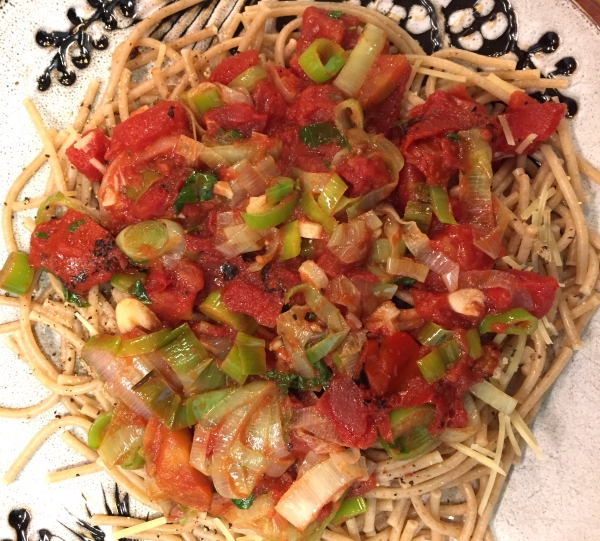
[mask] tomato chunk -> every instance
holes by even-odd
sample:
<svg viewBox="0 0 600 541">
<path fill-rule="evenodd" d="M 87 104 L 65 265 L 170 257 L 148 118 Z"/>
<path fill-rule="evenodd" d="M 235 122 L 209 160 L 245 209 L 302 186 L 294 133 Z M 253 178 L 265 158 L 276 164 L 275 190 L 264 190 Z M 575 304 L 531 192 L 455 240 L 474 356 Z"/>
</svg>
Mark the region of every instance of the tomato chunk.
<svg viewBox="0 0 600 541">
<path fill-rule="evenodd" d="M 255 319 L 258 323 L 267 327 L 276 327 L 276 318 L 281 312 L 284 302 L 284 291 L 279 291 L 271 292 L 251 284 L 238 277 L 228 282 L 222 295 L 222 299 L 228 309 L 232 311 L 249 315 Z"/>
<path fill-rule="evenodd" d="M 512 308 L 523 308 L 538 318 L 544 317 L 552 307 L 559 285 L 553 277 L 543 276 L 533 272 L 510 269 L 511 270 L 475 271 L 462 273 L 459 280 L 459 287 L 474 287 L 480 289 L 486 294 L 489 306 L 488 313 L 500 313 Z"/>
<path fill-rule="evenodd" d="M 359 90 L 356 98 L 364 109 L 369 108 L 382 102 L 399 86 L 403 94 L 405 87 L 411 72 L 411 68 L 404 55 L 382 55 L 378 57 L 373 65 L 368 72 L 366 80 Z"/>
<path fill-rule="evenodd" d="M 370 157 L 356 156 L 350 156 L 336 168 L 336 172 L 350 185 L 346 195 L 349 197 L 356 197 L 364 195 L 391 182 L 391 177 L 385 164 L 381 158 L 377 156 Z"/>
<path fill-rule="evenodd" d="M 335 431 L 346 445 L 363 449 L 371 447 L 375 442 L 377 431 L 371 420 L 369 409 L 365 404 L 363 395 L 360 389 L 348 375 L 336 374 L 332 379 L 328 388 L 322 395 L 317 403 L 317 408 L 332 421 Z"/>
<path fill-rule="evenodd" d="M 156 484 L 163 494 L 180 504 L 202 511 L 207 511 L 211 504 L 213 495 L 212 486 L 209 478 L 191 466 L 189 462 L 192 440 L 191 432 L 187 429 L 173 431 L 166 428 L 157 417 L 153 416 L 149 419 L 144 436 L 143 449 L 145 457 L 147 473 L 155 478 Z"/>
<path fill-rule="evenodd" d="M 188 163 L 184 157 L 174 151 L 179 140 L 179 136 L 170 136 L 159 139 L 139 153 L 123 152 L 109 164 L 98 194 L 98 199 L 105 214 L 103 218 L 110 230 L 116 233 L 128 225 L 155 218 L 173 218 L 175 214 L 173 204 L 186 180 L 193 169 L 193 163 Z"/>
<path fill-rule="evenodd" d="M 287 115 L 289 119 L 293 120 L 302 126 L 320 122 L 329 122 L 333 121 L 333 113 L 337 104 L 343 101 L 343 97 L 339 90 L 330 85 L 321 85 L 317 86 L 309 86 L 302 91 L 294 103 L 289 109 Z"/>
<path fill-rule="evenodd" d="M 448 140 L 447 135 L 474 128 L 486 129 L 490 138 L 501 131 L 496 120 L 486 115 L 486 108 L 473 100 L 464 87 L 460 86 L 447 91 L 436 91 L 427 99 L 426 103 L 414 107 L 408 115 L 410 120 L 416 121 L 407 131 L 402 143 L 401 150 L 407 162 L 415 165 L 426 175 L 428 184 L 445 184 L 460 166 L 458 143 Z"/>
<path fill-rule="evenodd" d="M 227 86 L 239 75 L 248 69 L 258 64 L 258 50 L 250 50 L 245 52 L 239 53 L 225 59 L 220 62 L 211 73 L 208 80 L 212 82 L 217 82 Z"/>
<path fill-rule="evenodd" d="M 474 318 L 467 318 L 453 311 L 450 306 L 447 292 L 441 292 L 439 293 L 416 289 L 412 290 L 414 302 L 414 307 L 418 315 L 426 321 L 431 321 L 447 329 L 468 328 L 474 327 L 478 321 Z"/>
<path fill-rule="evenodd" d="M 252 92 L 252 96 L 257 112 L 267 115 L 270 123 L 281 119 L 285 116 L 286 104 L 285 100 L 281 94 L 276 90 L 272 84 L 266 81 L 258 81 L 255 86 Z"/>
<path fill-rule="evenodd" d="M 87 143 L 81 148 L 77 148 L 75 143 L 68 148 L 65 153 L 71 163 L 78 171 L 86 176 L 89 180 L 100 182 L 104 174 L 98 168 L 91 163 L 91 160 L 97 160 L 101 165 L 105 165 L 105 156 L 110 145 L 110 141 L 98 127 L 82 133 L 82 139 Z"/>
<path fill-rule="evenodd" d="M 35 268 L 42 268 L 58 277 L 69 291 L 84 295 L 92 286 L 107 282 L 119 270 L 127 267 L 127 260 L 115 243 L 114 237 L 87 215 L 69 208 L 62 218 L 43 223 L 37 225 L 31 238 L 29 262 Z"/>
<path fill-rule="evenodd" d="M 151 268 L 144 286 L 152 304 L 148 306 L 162 319 L 173 322 L 191 319 L 194 304 L 197 294 L 204 288 L 204 275 L 202 269 L 184 256 L 172 269 L 167 270 L 159 264 Z"/>
<path fill-rule="evenodd" d="M 515 141 L 515 145 L 509 145 L 503 130 L 499 135 L 494 147 L 497 152 L 512 155 L 525 139 L 531 134 L 537 134 L 536 140 L 520 153 L 528 155 L 536 151 L 542 142 L 548 139 L 556 130 L 561 119 L 565 116 L 567 108 L 565 104 L 552 102 L 540 103 L 523 92 L 512 93 L 507 109 L 503 113 Z"/>
<path fill-rule="evenodd" d="M 304 10 L 302 18 L 301 36 L 297 45 L 297 53 L 301 54 L 312 42 L 318 38 L 324 38 L 329 39 L 340 45 L 344 37 L 346 26 L 342 20 L 330 17 L 329 12 L 323 9 L 315 7 L 309 7 Z"/>
<path fill-rule="evenodd" d="M 404 332 L 398 332 L 379 340 L 368 339 L 360 355 L 364 362 L 363 367 L 368 379 L 370 392 L 375 396 L 383 396 L 387 394 L 400 391 L 406 381 L 419 374 L 416 362 L 420 357 L 420 346 L 410 335 Z"/>
<path fill-rule="evenodd" d="M 186 110 L 178 101 L 163 101 L 141 113 L 132 116 L 114 128 L 109 150 L 106 154 L 106 160 L 112 160 L 125 150 L 132 152 L 139 152 L 160 138 L 170 135 L 191 134 L 189 117 Z"/>
<path fill-rule="evenodd" d="M 220 129 L 226 131 L 235 130 L 241 133 L 245 137 L 250 137 L 253 132 L 264 132 L 268 118 L 266 114 L 259 113 L 245 103 L 230 103 L 208 110 L 202 117 L 208 133 L 213 136 L 218 134 Z"/>
</svg>

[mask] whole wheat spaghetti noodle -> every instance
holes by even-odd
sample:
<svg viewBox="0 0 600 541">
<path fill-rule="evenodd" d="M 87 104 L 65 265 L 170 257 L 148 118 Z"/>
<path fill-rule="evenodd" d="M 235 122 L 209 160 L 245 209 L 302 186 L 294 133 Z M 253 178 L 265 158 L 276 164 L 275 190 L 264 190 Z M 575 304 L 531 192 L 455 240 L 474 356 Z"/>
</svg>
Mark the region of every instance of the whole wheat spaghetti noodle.
<svg viewBox="0 0 600 541">
<path fill-rule="evenodd" d="M 380 13 L 347 3 L 320 3 L 334 20 L 352 16 L 359 41 L 375 26 L 383 35 L 380 52 L 385 44 L 407 58 L 406 92 L 398 120 L 402 130 L 410 130 L 409 111 L 427 104 L 427 99 L 461 85 L 496 123 L 517 156 L 497 155 L 477 221 L 490 244 L 496 237 L 502 249 L 496 253 L 493 273 L 510 269 L 555 278 L 561 289 L 544 317 L 534 318 L 536 331 L 527 332 L 530 320 L 516 322 L 516 338 L 507 334 L 511 321 L 501 321 L 480 334 L 494 333 L 493 346 L 498 352 L 498 367 L 462 399 L 467 425 L 443 430 L 407 461 L 389 457 L 384 440 L 352 455 L 315 406 L 322 382 L 302 390 L 309 421 L 287 420 L 314 447 L 298 465 L 296 487 L 314 469 L 341 472 L 360 463 L 372 481 L 361 499 L 366 508 L 335 519 L 332 513 L 309 539 L 330 541 L 493 540 L 488 524 L 506 476 L 526 444 L 542 454 L 528 428 L 546 392 L 582 343 L 581 332 L 600 305 L 598 288 L 600 237 L 589 230 L 581 205 L 586 201 L 581 175 L 600 183 L 600 173 L 574 152 L 567 119 L 561 120 L 556 133 L 535 152 L 535 161 L 523 154 L 538 137 L 534 132 L 521 141 L 514 138 L 507 119 L 511 97 L 522 88 L 565 87 L 564 79 L 541 79 L 538 70 L 517 71 L 514 59 L 486 57 L 459 49 L 444 49 L 428 57 L 405 31 Z M 209 77 L 233 49 L 243 52 L 255 49 L 286 105 L 293 104 L 297 96 L 284 77 L 302 42 L 303 14 L 313 2 L 262 2 L 233 17 L 222 38 L 201 54 L 190 47 L 218 34 L 214 26 L 165 44 L 145 36 L 149 30 L 168 16 L 197 4 L 200 0 L 180 0 L 161 8 L 140 23 L 114 53 L 108 82 L 92 82 L 72 125 L 60 132 L 48 127 L 29 98 L 24 103 L 44 148 L 16 180 L 6 196 L 2 219 L 4 241 L 9 253 L 17 250 L 12 223 L 23 219 L 23 212 L 43 202 L 60 219 L 62 207 L 86 208 L 97 218 L 109 195 L 103 192 L 112 164 L 95 163 L 103 178 L 102 187 L 70 166 L 67 148 L 88 148 L 90 129 L 99 128 L 106 135 L 117 134 L 120 125 L 160 101 L 180 99 L 193 126 L 193 138 L 177 133 L 180 156 L 201 156 L 213 171 L 234 165 L 238 172 L 249 165 L 248 158 L 233 159 L 224 145 L 204 145 L 207 130 L 189 99 L 197 88 L 214 88 Z M 42 429 L 1 478 L 10 484 L 51 433 L 69 426 L 87 431 L 115 405 L 115 386 L 107 385 L 81 355 L 97 336 L 128 333 L 137 327 L 156 332 L 162 323 L 142 304 L 126 329 L 122 306 L 133 299 L 133 290 L 93 285 L 84 304 L 53 276 L 46 287 L 37 273 L 30 287 L 20 298 L 0 297 L 0 305 L 20 310 L 17 320 L 0 325 L 0 333 L 8 335 L 7 344 L 51 393 L 38 404 L 23 409 L 0 407 L 0 417 L 33 417 L 61 402 L 70 414 Z M 324 203 L 319 195 L 317 210 L 306 210 L 300 224 L 303 239 L 320 239 L 324 229 L 352 223 L 351 208 L 380 245 L 411 250 L 395 256 L 387 254 L 384 273 L 409 280 L 375 309 L 382 319 L 394 319 L 397 331 L 417 333 L 424 325 L 411 284 L 424 281 L 434 264 L 421 243 L 430 241 L 416 224 L 424 206 L 434 206 L 438 222 L 449 223 L 431 197 L 418 202 L 415 220 L 399 213 L 384 201 L 396 185 L 375 200 L 344 197 L 349 221 L 338 224 L 334 217 L 342 196 L 337 197 L 329 215 L 323 218 Z M 110 463 L 67 430 L 61 439 L 88 462 L 46 475 L 52 483 L 104 470 L 140 502 L 167 516 L 169 523 L 96 515 L 91 524 L 113 527 L 115 537 L 180 540 L 215 539 L 260 540 L 265 531 L 194 510 L 185 522 L 177 523 L 146 469 L 128 469 Z M 437 252 L 437 262 L 454 315 L 470 317 L 487 289 L 482 277 L 462 285 L 457 263 Z M 347 92 L 331 138 L 342 146 L 327 165 L 339 168 L 347 158 L 360 128 L 364 150 L 373 143 L 362 129 L 363 111 L 352 92 Z M 264 177 L 280 177 L 275 159 L 267 157 L 251 185 L 214 179 L 210 188 L 226 202 L 250 197 L 246 214 L 266 204 Z M 51 167 L 47 188 L 39 198 L 19 200 L 22 189 L 47 161 Z M 285 240 L 275 236 L 265 243 L 246 233 L 262 252 L 252 263 L 263 273 L 275 250 L 285 249 Z M 337 333 L 363 333 L 363 345 L 374 324 L 374 317 L 362 318 L 349 314 Z M 266 342 L 274 357 L 290 349 L 288 341 L 263 325 L 253 338 Z M 35 331 L 41 326 L 57 335 L 60 364 L 37 343 Z M 305 266 L 303 281 L 324 292 L 336 278 Z M 220 86 L 220 97 L 229 103 L 253 104 L 250 92 Z M 215 357 L 225 339 L 233 349 L 231 336 L 214 336 L 201 344 Z M 268 469 L 282 475 L 290 465 L 287 446 Z M 245 402 L 223 422 L 243 431 Z M 293 180 L 299 185 L 322 182 L 319 173 L 301 173 Z M 193 319 L 204 330 L 215 327 L 205 313 L 195 309 Z M 467 131 L 446 134 L 451 141 L 478 143 Z M 247 472 L 266 471 L 256 450 Z M 215 487 L 242 509 L 240 502 L 215 477 Z M 192 464 L 201 471 L 211 467 L 207 453 Z M 459 500 L 449 504 L 443 499 L 449 489 L 458 488 Z M 291 17 L 280 33 L 274 31 L 273 19 Z M 326 501 L 338 501 L 352 483 L 346 483 Z M 245 227 L 242 221 L 228 222 L 232 236 Z M 314 368 L 304 365 L 303 379 L 316 378 Z M 457 198 L 463 184 L 451 188 L 445 195 Z M 392 152 L 385 142 L 376 149 L 380 156 Z M 270 437 L 275 442 L 284 430 L 281 422 Z M 425 341 L 428 356 L 441 344 Z M 46 199 L 59 191 L 65 198 L 58 202 Z M 279 409 L 266 405 L 267 421 Z M 317 192 L 325 198 L 328 188 L 323 183 Z M 295 529 L 288 539 L 305 539 Z M 231 129 L 225 136 L 237 138 L 243 135 Z M 395 294 L 403 308 L 397 309 L 391 301 Z M 240 443 L 235 452 L 250 457 Z M 343 53 L 346 68 L 353 58 Z M 340 313 L 326 298 L 331 313 Z M 319 340 L 333 336 L 322 331 Z M 336 252 L 341 261 L 348 253 Z M 254 229 L 273 230 L 274 225 Z"/>
</svg>

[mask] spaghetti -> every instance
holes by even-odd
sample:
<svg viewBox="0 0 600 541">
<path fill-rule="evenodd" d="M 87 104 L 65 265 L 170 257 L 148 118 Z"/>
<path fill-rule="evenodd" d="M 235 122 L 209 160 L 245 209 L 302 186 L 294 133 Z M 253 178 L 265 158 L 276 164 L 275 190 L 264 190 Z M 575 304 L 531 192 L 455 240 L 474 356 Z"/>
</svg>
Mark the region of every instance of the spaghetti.
<svg viewBox="0 0 600 541">
<path fill-rule="evenodd" d="M 418 456 L 402 461 L 390 457 L 380 444 L 363 451 L 377 483 L 365 495 L 368 510 L 325 525 L 312 539 L 406 541 L 418 539 L 476 541 L 493 539 L 488 525 L 505 479 L 525 443 L 541 454 L 528 427 L 548 390 L 577 349 L 582 348 L 581 332 L 600 304 L 597 290 L 599 237 L 588 229 L 581 206 L 586 197 L 581 186 L 582 173 L 598 183 L 600 174 L 575 153 L 566 120 L 561 121 L 557 131 L 529 157 L 523 154 L 539 137 L 531 132 L 524 140 L 516 140 L 504 114 L 512 95 L 520 89 L 566 85 L 564 79 L 541 79 L 538 70 L 515 71 L 515 62 L 505 58 L 488 58 L 457 49 L 442 50 L 428 57 L 407 33 L 383 15 L 350 4 L 321 2 L 318 7 L 339 17 L 355 16 L 363 26 L 374 25 L 383 31 L 391 54 L 405 54 L 410 68 L 403 105 L 403 116 L 439 91 L 464 85 L 476 104 L 485 105 L 501 127 L 508 144 L 516 148 L 516 157 L 505 158 L 490 179 L 490 203 L 493 191 L 500 232 L 505 255 L 496 254 L 495 270 L 526 270 L 556 279 L 560 287 L 555 299 L 533 333 L 497 334 L 493 341 L 500 350 L 500 363 L 490 380 L 462 398 L 469 423 L 463 428 L 449 428 Z M 32 102 L 26 99 L 25 106 L 45 148 L 20 175 L 7 194 L 2 217 L 4 241 L 9 253 L 18 250 L 11 225 L 14 216 L 58 192 L 88 207 L 94 216 L 107 193 L 71 166 L 65 152 L 72 146 L 83 148 L 88 142 L 82 133 L 100 127 L 108 136 L 143 105 L 180 98 L 199 85 L 230 51 L 258 50 L 264 63 L 284 68 L 289 66 L 301 38 L 302 14 L 314 3 L 301 1 L 262 2 L 233 17 L 218 41 L 202 54 L 187 47 L 218 34 L 213 26 L 170 43 L 160 43 L 143 35 L 163 18 L 195 4 L 200 0 L 179 0 L 153 13 L 117 48 L 112 59 L 110 79 L 98 98 L 99 84 L 92 82 L 72 126 L 62 131 L 47 128 Z M 88 430 L 94 420 L 113 408 L 113 400 L 92 368 L 77 362 L 91 337 L 122 332 L 115 309 L 128 294 L 94 285 L 89 292 L 86 305 L 74 301 L 54 276 L 43 286 L 37 274 L 29 291 L 19 298 L 0 296 L 0 305 L 19 308 L 19 319 L 0 328 L 8 336 L 7 343 L 51 394 L 38 405 L 22 409 L 0 408 L 0 416 L 30 418 L 62 402 L 70 414 L 52 422 L 39 432 L 3 477 L 4 483 L 12 482 L 41 443 L 57 429 L 74 426 Z M 144 524 L 132 519 L 94 515 L 91 523 L 115 527 L 114 538 L 135 537 L 191 541 L 195 539 L 240 540 L 262 539 L 261 532 L 201 512 L 180 525 L 157 519 Z M 151 479 L 144 470 L 107 465 L 96 452 L 65 431 L 62 440 L 88 460 L 88 464 L 47 475 L 49 483 L 105 470 L 137 500 L 161 513 L 165 510 L 147 489 Z M 390 190 L 363 211 L 384 227 L 404 229 L 404 239 L 415 259 L 394 258 L 404 270 L 396 275 L 423 280 L 433 262 L 422 251 L 422 234 L 412 221 L 384 204 Z M 19 192 L 47 161 L 51 173 L 42 199 L 18 201 Z M 55 364 L 38 345 L 33 332 L 37 324 L 52 330 L 60 337 L 59 364 Z M 417 292 L 407 288 L 396 293 L 405 305 L 398 320 L 405 330 L 415 330 Z M 456 291 L 459 281 L 457 265 L 446 257 L 439 273 Z M 450 505 L 442 501 L 443 491 L 457 487 L 463 501 Z M 305 239 L 330 222 L 316 223 L 316 210 L 309 228 L 304 225 Z M 462 297 L 454 297 L 455 314 L 470 315 Z M 214 192 L 235 198 L 231 186 L 216 182 Z M 277 35 L 273 28 L 274 18 L 293 17 Z M 205 132 L 192 113 L 194 136 Z M 278 90 L 290 102 L 289 89 L 279 80 Z M 134 75 L 138 69 L 150 73 L 141 83 Z M 247 192 L 257 199 L 265 191 L 248 188 Z M 313 268 L 310 277 L 314 285 L 322 276 Z M 106 167 L 96 160 L 92 165 L 103 175 Z M 330 435 L 329 444 L 339 447 L 339 437 Z M 328 465 L 322 456 L 309 467 Z M 244 27 L 240 37 L 233 37 L 240 24 Z M 360 317 L 347 317 L 361 327 Z M 207 148 L 196 140 L 193 149 Z M 461 284 L 463 291 L 478 285 Z M 442 206 L 435 213 L 442 222 Z"/>
</svg>

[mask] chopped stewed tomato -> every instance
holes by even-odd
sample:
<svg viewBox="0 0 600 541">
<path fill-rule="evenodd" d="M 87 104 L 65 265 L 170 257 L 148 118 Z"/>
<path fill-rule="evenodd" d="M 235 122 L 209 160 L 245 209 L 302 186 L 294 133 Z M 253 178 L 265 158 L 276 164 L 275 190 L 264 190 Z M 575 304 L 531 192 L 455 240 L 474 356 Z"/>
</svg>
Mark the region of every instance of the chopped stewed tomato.
<svg viewBox="0 0 600 541">
<path fill-rule="evenodd" d="M 523 92 L 517 91 L 512 94 L 508 106 L 503 114 L 515 142 L 512 146 L 508 144 L 504 131 L 500 132 L 497 140 L 494 145 L 495 152 L 512 155 L 523 141 L 532 134 L 536 135 L 535 139 L 521 154 L 532 154 L 539 147 L 541 143 L 549 138 L 556 130 L 560 121 L 566 114 L 566 104 L 552 102 L 540 103 Z"/>
<path fill-rule="evenodd" d="M 346 445 L 365 449 L 372 446 L 376 440 L 377 431 L 371 420 L 369 408 L 365 405 L 363 395 L 360 389 L 348 375 L 336 374 L 330 383 L 328 388 L 317 403 L 318 409 L 330 419 L 336 432 Z"/>
<path fill-rule="evenodd" d="M 134 115 L 114 128 L 110 146 L 106 156 L 106 160 L 112 160 L 125 150 L 132 152 L 139 152 L 160 138 L 171 135 L 190 134 L 190 122 L 187 111 L 178 101 L 161 101 L 156 105 L 139 114 Z"/>
<path fill-rule="evenodd" d="M 127 266 L 126 258 L 116 245 L 114 237 L 87 215 L 69 208 L 62 218 L 52 220 L 37 225 L 31 239 L 29 263 L 36 268 L 42 268 L 57 276 L 69 290 L 78 294 L 86 293 L 91 287 L 108 281 L 119 270 Z"/>
<path fill-rule="evenodd" d="M 554 278 L 531 272 L 511 269 L 503 271 L 472 271 L 461 274 L 460 281 L 460 287 L 474 287 L 482 290 L 488 298 L 488 313 L 499 313 L 514 308 L 523 308 L 538 318 L 545 316 L 553 304 L 559 285 Z"/>
<path fill-rule="evenodd" d="M 303 11 L 301 35 L 297 45 L 297 53 L 300 54 L 315 40 L 319 38 L 325 38 L 333 41 L 340 45 L 344 37 L 346 26 L 342 20 L 330 17 L 328 11 L 315 7 L 308 7 Z"/>
<path fill-rule="evenodd" d="M 89 180 L 100 182 L 103 176 L 101 168 L 105 163 L 105 156 L 110 145 L 110 141 L 99 128 L 95 128 L 82 134 L 80 142 L 76 142 L 67 149 L 65 153 L 71 163 L 78 171 L 86 176 Z M 81 145 L 82 141 L 86 144 Z M 98 165 L 102 166 L 99 169 Z"/>
<path fill-rule="evenodd" d="M 370 192 L 391 182 L 391 177 L 385 164 L 381 158 L 377 156 L 370 157 L 358 156 L 350 156 L 336 168 L 336 172 L 350 185 L 348 191 L 346 192 L 348 197 L 358 197 Z"/>
<path fill-rule="evenodd" d="M 152 304 L 148 306 L 162 319 L 172 322 L 191 319 L 194 302 L 198 293 L 204 286 L 204 274 L 200 267 L 185 257 L 182 257 L 173 268 L 165 269 L 161 264 L 156 264 L 151 268 L 144 286 Z"/>
<path fill-rule="evenodd" d="M 249 315 L 255 319 L 258 323 L 267 327 L 276 327 L 276 318 L 281 312 L 284 302 L 284 291 L 267 291 L 263 288 L 257 287 L 249 283 L 242 279 L 235 278 L 229 281 L 225 287 L 222 298 L 227 308 L 233 312 L 242 313 Z"/>
<path fill-rule="evenodd" d="M 366 342 L 361 355 L 364 370 L 368 380 L 370 393 L 374 396 L 383 396 L 387 394 L 400 391 L 408 380 L 419 375 L 419 371 L 416 362 L 420 357 L 421 346 L 406 332 L 398 332 L 378 340 L 370 339 Z"/>
<path fill-rule="evenodd" d="M 332 122 L 334 109 L 344 98 L 340 91 L 332 85 L 320 85 L 318 86 L 308 86 L 302 91 L 287 112 L 287 117 L 301 126 L 304 126 L 320 122 Z"/>
<path fill-rule="evenodd" d="M 225 59 L 220 62 L 211 73 L 208 80 L 212 82 L 216 82 L 227 85 L 239 75 L 248 69 L 258 64 L 258 51 L 254 50 L 250 50 L 245 52 L 239 53 Z"/>
<path fill-rule="evenodd" d="M 189 462 L 192 440 L 192 433 L 187 429 L 173 431 L 166 428 L 157 417 L 153 416 L 149 419 L 144 436 L 143 447 L 147 473 L 155 479 L 157 486 L 164 495 L 178 503 L 202 511 L 208 511 L 212 501 L 212 484 L 206 476 L 191 466 Z"/>
<path fill-rule="evenodd" d="M 220 130 L 228 131 L 235 130 L 239 132 L 245 137 L 250 137 L 253 132 L 264 132 L 268 118 L 266 114 L 260 113 L 245 103 L 230 103 L 225 105 L 208 110 L 203 116 L 202 119 L 206 126 L 208 134 L 213 135 L 217 135 Z"/>
<path fill-rule="evenodd" d="M 380 55 L 368 72 L 366 80 L 359 90 L 356 98 L 365 110 L 384 101 L 398 87 L 403 94 L 407 82 L 411 72 L 411 68 L 404 55 Z"/>
<path fill-rule="evenodd" d="M 459 168 L 461 164 L 459 157 L 459 144 L 455 141 L 448 139 L 447 135 L 474 128 L 485 129 L 490 138 L 499 132 L 499 126 L 496 120 L 486 114 L 486 108 L 473 100 L 464 87 L 456 87 L 447 92 L 441 91 L 434 92 L 424 104 L 413 107 L 408 116 L 412 122 L 403 139 L 401 149 L 406 161 L 415 165 L 425 174 L 428 184 L 445 184 Z"/>
</svg>

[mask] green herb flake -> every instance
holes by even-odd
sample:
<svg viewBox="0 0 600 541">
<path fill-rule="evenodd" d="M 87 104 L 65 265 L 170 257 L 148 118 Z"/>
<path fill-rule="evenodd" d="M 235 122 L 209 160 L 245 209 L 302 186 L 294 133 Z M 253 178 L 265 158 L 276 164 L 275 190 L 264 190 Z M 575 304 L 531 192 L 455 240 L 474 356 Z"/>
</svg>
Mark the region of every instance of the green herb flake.
<svg viewBox="0 0 600 541">
<path fill-rule="evenodd" d="M 283 386 L 289 388 L 301 390 L 305 390 L 323 386 L 326 386 L 332 376 L 331 372 L 326 366 L 322 360 L 321 360 L 313 365 L 319 374 L 313 378 L 305 378 L 295 373 L 282 374 L 271 369 L 266 375 L 267 378 L 276 381 Z"/>
<path fill-rule="evenodd" d="M 351 150 L 351 147 L 342 133 L 329 122 L 321 122 L 301 127 L 300 132 L 300 139 L 305 145 L 311 148 L 316 148 L 333 140 L 337 140 L 338 144 L 345 149 Z"/>
<path fill-rule="evenodd" d="M 65 300 L 65 302 L 70 303 L 83 308 L 91 306 L 87 301 L 83 300 L 80 295 L 73 293 L 66 289 L 65 285 L 62 285 L 62 289 Z"/>
<path fill-rule="evenodd" d="M 78 220 L 70 224 L 67 228 L 67 230 L 71 232 L 75 232 L 80 226 L 84 224 L 86 220 L 84 219 L 80 219 L 82 220 Z"/>
<path fill-rule="evenodd" d="M 186 181 L 173 205 L 176 215 L 182 211 L 184 204 L 203 202 L 211 200 L 213 196 L 212 189 L 218 178 L 213 174 L 194 171 L 189 175 Z"/>
<path fill-rule="evenodd" d="M 240 499 L 231 499 L 231 502 L 239 509 L 245 510 L 250 508 L 256 495 L 252 494 L 247 497 L 248 498 Z"/>
<path fill-rule="evenodd" d="M 231 130 L 227 132 L 227 134 L 230 137 L 236 139 L 240 139 L 244 138 L 243 134 L 238 131 L 234 129 Z"/>
<path fill-rule="evenodd" d="M 340 19 L 343 15 L 342 11 L 332 11 L 328 13 L 329 18 L 336 19 Z"/>
<path fill-rule="evenodd" d="M 450 133 L 446 134 L 446 136 L 447 138 L 453 141 L 460 142 L 461 140 L 460 136 L 458 134 L 454 133 Z"/>
<path fill-rule="evenodd" d="M 410 289 L 410 288 L 416 281 L 416 279 L 408 277 L 401 277 L 396 279 L 393 283 L 395 284 L 403 287 L 403 289 Z"/>
<path fill-rule="evenodd" d="M 44 232 L 39 231 L 34 233 L 34 237 L 41 239 L 48 239 L 49 237 L 49 235 L 48 234 Z"/>
<path fill-rule="evenodd" d="M 142 280 L 137 280 L 129 289 L 129 293 L 131 294 L 139 300 L 144 304 L 148 305 L 152 304 L 152 303 L 145 290 L 143 284 Z"/>
</svg>

